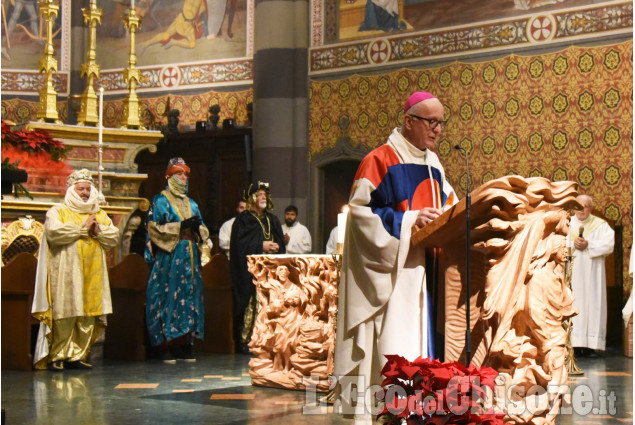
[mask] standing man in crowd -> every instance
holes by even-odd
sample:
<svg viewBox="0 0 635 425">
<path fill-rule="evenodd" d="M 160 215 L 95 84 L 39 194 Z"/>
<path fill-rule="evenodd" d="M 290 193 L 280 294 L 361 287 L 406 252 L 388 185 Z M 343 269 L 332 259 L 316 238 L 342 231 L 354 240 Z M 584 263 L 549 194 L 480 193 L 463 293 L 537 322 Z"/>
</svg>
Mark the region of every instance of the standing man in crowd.
<svg viewBox="0 0 635 425">
<path fill-rule="evenodd" d="M 571 218 L 570 231 L 570 237 L 573 242 L 573 257 L 571 282 L 573 294 L 575 298 L 574 304 L 580 313 L 572 318 L 571 344 L 577 356 L 597 356 L 596 350 L 605 350 L 606 339 L 607 305 L 605 258 L 613 252 L 614 246 L 614 232 L 606 221 L 591 214 L 593 207 L 593 199 L 587 195 L 581 195 L 576 199 L 584 207 Z"/>
<path fill-rule="evenodd" d="M 219 245 L 223 253 L 229 258 L 230 256 L 230 245 L 231 233 L 232 227 L 236 217 L 235 216 L 230 219 L 224 222 L 220 228 L 219 233 Z M 246 202 L 241 199 L 238 203 L 236 209 L 236 213 L 239 214 L 245 210 L 246 206 Z"/>
<path fill-rule="evenodd" d="M 237 216 L 232 228 L 230 247 L 231 256 L 230 262 L 234 296 L 234 339 L 237 353 L 248 354 L 249 350 L 247 345 L 251 339 L 256 313 L 256 303 L 255 286 L 253 282 L 253 276 L 249 273 L 246 256 L 256 254 L 285 254 L 284 238 L 281 225 L 277 217 L 270 212 L 273 206 L 269 191 L 269 184 L 259 181 L 257 185 L 252 184 L 244 194 L 244 198 L 246 202 L 246 210 Z"/>
<path fill-rule="evenodd" d="M 187 196 L 190 170 L 182 158 L 178 157 L 170 159 L 165 174 L 167 181 L 167 188 L 154 197 L 147 219 L 148 239 L 144 256 L 151 268 L 147 290 L 146 319 L 151 346 L 158 346 L 164 363 L 175 364 L 177 359 L 192 362 L 196 361 L 192 354 L 193 337 L 204 339 L 204 313 L 201 258 L 201 244 L 208 239 L 209 233 L 202 221 L 201 213 L 196 202 Z"/>
<path fill-rule="evenodd" d="M 291 254 L 305 254 L 311 252 L 312 242 L 311 236 L 309 230 L 298 221 L 298 208 L 294 205 L 290 205 L 285 208 L 285 222 L 282 227 L 286 249 L 286 253 Z"/>
<path fill-rule="evenodd" d="M 339 292 L 334 374 L 339 380 L 340 400 L 343 414 L 352 414 L 362 422 L 371 423 L 371 414 L 363 400 L 364 393 L 372 385 L 381 383 L 380 371 L 386 360 L 384 355 L 395 354 L 413 360 L 419 356 L 424 357 L 433 356 L 431 311 L 424 266 L 425 249 L 410 244 L 413 225 L 425 227 L 442 213 L 442 208 L 455 202 L 454 192 L 446 181 L 443 168 L 437 156 L 433 151 L 445 123 L 443 105 L 435 96 L 426 92 L 416 92 L 410 96 L 405 104 L 402 128 L 395 128 L 385 144 L 373 150 L 362 160 L 355 177 L 349 201 L 350 210 L 347 221 L 340 288 Z M 351 401 L 352 389 L 356 385 L 358 397 Z"/>
<path fill-rule="evenodd" d="M 99 194 L 89 170 L 83 169 L 74 172 L 67 178 L 67 190 L 63 203 L 53 206 L 46 214 L 45 228 L 40 247 L 32 312 L 41 323 L 34 358 L 35 368 L 61 371 L 66 368 L 81 369 L 93 368 L 89 362 L 90 350 L 106 326 L 106 315 L 112 313 L 112 308 L 106 259 L 106 252 L 118 243 L 119 230 L 99 205 Z"/>
</svg>

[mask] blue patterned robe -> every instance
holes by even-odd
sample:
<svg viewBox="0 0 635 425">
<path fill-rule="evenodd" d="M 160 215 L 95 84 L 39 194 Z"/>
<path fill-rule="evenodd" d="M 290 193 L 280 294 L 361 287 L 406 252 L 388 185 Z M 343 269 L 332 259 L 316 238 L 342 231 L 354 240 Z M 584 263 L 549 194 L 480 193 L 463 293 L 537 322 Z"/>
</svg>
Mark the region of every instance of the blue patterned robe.
<svg viewBox="0 0 635 425">
<path fill-rule="evenodd" d="M 154 346 L 192 332 L 201 340 L 204 336 L 204 314 L 201 261 L 199 248 L 194 240 L 198 237 L 192 235 L 190 231 L 180 232 L 180 222 L 192 216 L 202 217 L 195 201 L 187 197 L 181 199 L 166 190 L 155 196 L 148 214 L 148 240 L 146 245 L 145 258 L 152 267 L 146 293 L 146 320 L 151 344 Z M 202 224 L 199 230 L 204 241 L 208 235 L 207 228 Z"/>
</svg>

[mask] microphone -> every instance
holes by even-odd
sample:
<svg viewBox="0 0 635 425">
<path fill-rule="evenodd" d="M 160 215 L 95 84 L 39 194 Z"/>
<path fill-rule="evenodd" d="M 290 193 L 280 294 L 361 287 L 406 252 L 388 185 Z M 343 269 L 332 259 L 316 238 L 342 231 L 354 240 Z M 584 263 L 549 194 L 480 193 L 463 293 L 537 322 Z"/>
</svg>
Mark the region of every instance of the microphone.
<svg viewBox="0 0 635 425">
<path fill-rule="evenodd" d="M 584 232 L 584 227 L 581 226 L 579 230 L 579 237 L 581 237 L 582 239 Z"/>
<path fill-rule="evenodd" d="M 460 152 L 465 156 L 466 167 L 467 183 L 466 181 L 467 186 L 466 191 L 469 197 L 470 189 L 470 174 L 468 156 L 468 152 L 458 144 L 454 145 L 454 149 Z"/>
<path fill-rule="evenodd" d="M 465 300 L 466 327 L 465 332 L 465 366 L 469 367 L 471 360 L 472 349 L 471 348 L 471 317 L 470 308 L 471 302 L 470 285 L 471 281 L 470 276 L 470 261 L 471 239 L 471 225 L 470 212 L 471 208 L 470 179 L 468 153 L 467 151 L 458 144 L 453 147 L 465 155 L 467 181 L 466 200 L 466 207 L 465 214 L 466 218 L 465 229 Z"/>
</svg>

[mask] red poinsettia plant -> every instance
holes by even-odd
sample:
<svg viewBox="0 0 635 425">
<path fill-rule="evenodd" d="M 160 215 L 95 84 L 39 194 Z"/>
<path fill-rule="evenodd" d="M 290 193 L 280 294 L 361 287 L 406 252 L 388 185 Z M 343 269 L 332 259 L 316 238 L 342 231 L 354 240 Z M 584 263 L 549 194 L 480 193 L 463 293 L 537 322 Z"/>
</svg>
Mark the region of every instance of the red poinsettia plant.
<svg viewBox="0 0 635 425">
<path fill-rule="evenodd" d="M 30 131 L 24 130 L 13 131 L 9 125 L 2 119 L 1 138 L 2 147 L 12 147 L 20 151 L 32 154 L 36 154 L 44 152 L 48 153 L 53 161 L 59 161 L 64 159 L 67 153 L 70 148 L 65 147 L 62 142 L 50 136 L 48 132 L 44 131 L 34 130 Z"/>
<path fill-rule="evenodd" d="M 502 425 L 504 414 L 496 413 L 492 407 L 488 407 L 488 388 L 493 392 L 498 372 L 488 367 L 465 366 L 457 362 L 443 363 L 436 359 L 418 358 L 412 362 L 398 355 L 386 355 L 387 362 L 381 372 L 385 378 L 382 384 L 383 390 L 376 394 L 377 398 L 384 402 L 384 409 L 378 414 L 378 418 L 384 417 L 389 425 L 395 425 L 405 423 L 409 425 L 429 424 L 440 425 L 450 424 L 473 425 Z"/>
<path fill-rule="evenodd" d="M 13 169 L 17 168 L 26 170 L 29 174 L 29 180 L 26 185 L 36 188 L 44 187 L 49 190 L 63 190 L 66 178 L 74 169 L 64 161 L 70 148 L 65 146 L 62 142 L 50 136 L 49 132 L 38 130 L 19 130 L 15 131 L 2 119 L 1 124 L 1 151 L 3 168 Z"/>
</svg>

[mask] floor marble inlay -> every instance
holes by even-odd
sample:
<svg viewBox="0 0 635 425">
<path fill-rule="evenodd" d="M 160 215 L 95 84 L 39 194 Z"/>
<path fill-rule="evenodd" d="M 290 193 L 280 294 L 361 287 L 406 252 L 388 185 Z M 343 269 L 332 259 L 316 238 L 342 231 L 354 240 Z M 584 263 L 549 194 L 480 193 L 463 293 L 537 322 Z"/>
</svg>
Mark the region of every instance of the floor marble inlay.
<svg viewBox="0 0 635 425">
<path fill-rule="evenodd" d="M 156 388 L 161 384 L 157 383 L 121 383 L 116 386 L 115 389 L 152 389 Z"/>
</svg>

